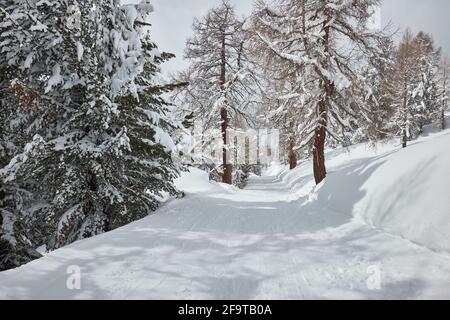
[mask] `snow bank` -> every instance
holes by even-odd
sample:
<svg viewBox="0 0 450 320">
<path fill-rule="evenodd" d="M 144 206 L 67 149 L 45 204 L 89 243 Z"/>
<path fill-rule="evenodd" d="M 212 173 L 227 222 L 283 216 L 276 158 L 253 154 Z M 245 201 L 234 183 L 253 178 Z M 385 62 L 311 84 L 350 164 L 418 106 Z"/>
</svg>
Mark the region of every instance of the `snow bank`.
<svg viewBox="0 0 450 320">
<path fill-rule="evenodd" d="M 217 183 L 209 181 L 209 177 L 207 172 L 201 170 L 196 168 L 190 168 L 188 172 L 183 172 L 180 177 L 175 180 L 175 185 L 178 189 L 183 191 L 187 193 L 193 193 L 208 192 L 212 191 L 216 186 L 217 188 Z"/>
<path fill-rule="evenodd" d="M 436 250 L 450 251 L 450 134 L 425 142 L 420 142 L 405 149 L 369 164 L 365 169 L 374 171 L 362 186 L 360 191 L 365 194 L 355 206 L 354 213 L 358 216 L 374 225 Z"/>
<path fill-rule="evenodd" d="M 421 138 L 403 150 L 396 141 L 372 148 L 364 144 L 353 146 L 347 149 L 339 149 L 328 152 L 327 161 L 329 174 L 325 182 L 315 188 L 314 186 L 310 161 L 300 163 L 299 167 L 292 171 L 285 171 L 279 175 L 280 182 L 288 186 L 300 196 L 309 194 L 310 202 L 333 211 L 351 215 L 355 218 L 392 234 L 397 235 L 434 250 L 450 252 L 450 131 L 441 132 Z"/>
</svg>

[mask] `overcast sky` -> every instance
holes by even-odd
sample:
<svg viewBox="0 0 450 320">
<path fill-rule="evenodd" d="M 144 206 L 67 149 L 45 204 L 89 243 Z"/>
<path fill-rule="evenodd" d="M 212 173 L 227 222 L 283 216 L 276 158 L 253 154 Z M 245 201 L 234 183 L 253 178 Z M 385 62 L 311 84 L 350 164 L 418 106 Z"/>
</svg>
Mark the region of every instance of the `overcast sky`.
<svg viewBox="0 0 450 320">
<path fill-rule="evenodd" d="M 165 65 L 165 72 L 172 72 L 185 68 L 186 64 L 182 59 L 185 41 L 192 33 L 192 21 L 194 17 L 200 17 L 204 15 L 208 9 L 220 2 L 220 0 L 152 0 L 155 10 L 152 19 L 153 29 L 152 27 L 153 38 L 162 50 L 176 54 L 177 58 Z M 409 27 L 415 32 L 422 30 L 432 33 L 438 45 L 443 47 L 445 51 L 450 53 L 450 0 L 384 0 L 381 15 L 383 23 L 391 21 L 394 25 L 402 28 Z M 235 4 L 238 14 L 245 15 L 251 12 L 253 0 L 230 0 Z"/>
</svg>

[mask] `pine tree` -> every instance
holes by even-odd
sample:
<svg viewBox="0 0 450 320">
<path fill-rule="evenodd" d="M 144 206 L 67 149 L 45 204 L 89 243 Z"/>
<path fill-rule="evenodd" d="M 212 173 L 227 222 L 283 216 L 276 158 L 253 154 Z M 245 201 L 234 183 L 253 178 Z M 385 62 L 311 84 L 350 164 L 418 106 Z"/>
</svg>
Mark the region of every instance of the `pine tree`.
<svg viewBox="0 0 450 320">
<path fill-rule="evenodd" d="M 18 266 L 40 256 L 33 248 L 35 247 L 34 239 L 28 228 L 28 216 L 24 208 L 32 201 L 32 194 L 26 190 L 26 185 L 21 185 L 14 181 L 7 181 L 6 177 L 7 173 L 2 169 L 23 149 L 25 141 L 29 138 L 26 128 L 27 118 L 27 111 L 18 107 L 18 100 L 15 94 L 14 88 L 7 80 L 12 74 L 18 71 L 12 67 L 7 65 L 1 55 L 0 57 L 0 271 Z M 0 11 L 0 19 L 3 19 L 3 13 Z"/>
<path fill-rule="evenodd" d="M 134 5 L 121 5 L 119 0 L 97 1 L 22 1 L 16 0 L 5 8 L 6 20 L 0 27 L 0 51 L 4 52 L 8 64 L 21 69 L 21 73 L 14 80 L 16 85 L 32 95 L 34 107 L 31 111 L 34 137 L 21 154 L 17 155 L 5 169 L 14 181 L 34 180 L 41 183 L 33 189 L 34 194 L 48 204 L 39 214 L 43 218 L 43 240 L 49 249 L 58 248 L 74 241 L 108 231 L 145 216 L 157 208 L 164 193 L 177 194 L 172 181 L 178 171 L 170 158 L 174 143 L 170 132 L 179 125 L 171 118 L 171 108 L 160 95 L 172 87 L 155 83 L 155 75 L 159 72 L 158 65 L 172 56 L 160 53 L 150 39 L 147 20 L 152 7 L 146 0 Z M 13 32 L 2 32 L 11 27 Z"/>
</svg>

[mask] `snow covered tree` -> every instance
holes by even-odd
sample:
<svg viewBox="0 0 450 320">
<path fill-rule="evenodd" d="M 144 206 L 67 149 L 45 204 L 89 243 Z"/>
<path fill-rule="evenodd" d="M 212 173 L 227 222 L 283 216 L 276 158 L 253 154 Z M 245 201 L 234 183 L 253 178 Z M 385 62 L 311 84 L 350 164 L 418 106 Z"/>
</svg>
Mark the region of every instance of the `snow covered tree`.
<svg viewBox="0 0 450 320">
<path fill-rule="evenodd" d="M 184 103 L 189 105 L 197 120 L 201 120 L 205 130 L 215 128 L 219 123 L 223 142 L 222 158 L 223 170 L 222 179 L 224 183 L 232 184 L 232 167 L 230 161 L 229 141 L 227 141 L 227 131 L 235 118 L 239 116 L 245 117 L 245 110 L 252 101 L 247 97 L 251 94 L 252 80 L 247 66 L 248 60 L 246 55 L 245 40 L 245 32 L 243 28 L 243 22 L 237 18 L 233 8 L 228 1 L 224 1 L 217 7 L 212 9 L 201 19 L 195 19 L 193 26 L 194 36 L 188 40 L 185 52 L 185 58 L 189 60 L 190 66 L 184 78 L 189 84 L 187 88 Z"/>
<path fill-rule="evenodd" d="M 301 95 L 303 82 L 298 80 L 303 78 L 302 72 L 304 72 L 304 68 L 292 68 L 292 65 L 286 59 L 280 59 L 278 55 L 271 50 L 267 48 L 266 44 L 260 41 L 257 35 L 260 32 L 270 33 L 272 31 L 263 24 L 253 24 L 251 28 L 253 35 L 251 39 L 250 52 L 253 60 L 260 70 L 258 73 L 260 78 L 261 85 L 263 89 L 261 93 L 260 114 L 261 119 L 264 124 L 279 129 L 282 133 L 280 144 L 280 148 L 284 150 L 284 158 L 288 161 L 291 170 L 296 168 L 298 159 L 297 146 L 301 144 L 302 140 L 302 124 L 304 111 L 299 103 L 303 99 L 307 98 L 307 94 Z"/>
<path fill-rule="evenodd" d="M 26 212 L 24 209 L 25 205 L 29 203 L 29 193 L 15 182 L 4 181 L 3 176 L 0 185 L 0 271 L 19 266 L 41 256 L 35 249 L 35 244 L 29 233 L 29 228 Z M 8 158 L 7 151 L 3 148 L 0 165 L 4 166 Z"/>
<path fill-rule="evenodd" d="M 31 97 L 30 124 L 34 137 L 18 155 L 3 169 L 7 181 L 40 181 L 33 189 L 34 194 L 48 205 L 38 213 L 43 217 L 43 241 L 49 249 L 58 248 L 74 241 L 113 229 L 145 216 L 157 208 L 165 193 L 177 194 L 172 181 L 178 172 L 171 159 L 171 149 L 174 145 L 169 132 L 178 125 L 171 117 L 171 108 L 160 95 L 172 87 L 155 84 L 155 74 L 159 72 L 158 65 L 172 56 L 159 53 L 149 34 L 147 19 L 153 8 L 147 0 L 131 5 L 123 5 L 117 0 L 64 1 L 10 0 L 2 10 L 5 18 L 0 24 L 0 49 L 9 65 L 20 69 L 20 73 L 8 79 Z"/>
<path fill-rule="evenodd" d="M 439 80 L 440 78 L 440 93 L 441 97 L 440 101 L 441 103 L 440 118 L 440 122 L 442 130 L 446 130 L 446 123 L 445 114 L 448 109 L 448 103 L 450 99 L 449 95 L 450 75 L 449 77 L 450 71 L 450 62 L 447 56 L 444 55 L 441 60 L 439 71 L 440 75 Z"/>
<path fill-rule="evenodd" d="M 20 102 L 29 101 L 30 97 L 13 84 L 8 81 L 12 75 L 20 71 L 7 64 L 4 56 L 0 55 L 0 271 L 15 267 L 41 256 L 34 250 L 35 244 L 33 236 L 36 232 L 30 232 L 29 226 L 30 218 L 25 209 L 33 200 L 33 194 L 29 190 L 32 184 L 28 181 L 20 184 L 16 181 L 7 181 L 6 176 L 7 172 L 2 170 L 15 156 L 21 152 L 30 137 L 27 125 L 29 120 L 28 115 L 28 104 L 21 104 Z M 0 11 L 0 20 L 3 21 L 4 13 Z"/>
<path fill-rule="evenodd" d="M 413 37 L 410 31 L 408 29 L 404 35 L 401 43 L 397 51 L 395 72 L 394 75 L 396 81 L 392 83 L 397 90 L 396 94 L 397 100 L 395 104 L 396 111 L 392 121 L 398 129 L 398 133 L 402 135 L 402 144 L 404 148 L 407 146 L 407 141 L 411 134 L 411 126 L 415 123 L 413 120 L 414 113 L 411 112 L 415 106 L 413 102 L 412 96 L 415 86 L 413 79 L 415 80 L 417 62 L 413 53 Z"/>
<path fill-rule="evenodd" d="M 394 103 L 395 112 L 391 121 L 394 127 L 394 134 L 401 135 L 403 148 L 407 147 L 408 141 L 421 133 L 424 125 L 432 122 L 438 110 L 438 88 L 436 76 L 436 68 L 439 55 L 439 51 L 435 49 L 432 38 L 428 35 L 422 32 L 414 37 L 410 30 L 407 30 L 397 50 L 393 75 L 391 83 L 395 98 Z"/>
<path fill-rule="evenodd" d="M 381 42 L 380 41 L 381 55 L 370 57 L 362 71 L 363 82 L 359 89 L 359 93 L 354 95 L 360 104 L 364 104 L 369 111 L 363 127 L 358 129 L 351 143 L 356 143 L 368 141 L 378 141 L 390 137 L 390 129 L 389 122 L 392 117 L 394 100 L 392 85 L 392 79 L 394 72 L 394 61 L 396 48 L 392 39 L 388 37 Z M 369 84 L 364 88 L 364 83 Z"/>
<path fill-rule="evenodd" d="M 438 76 L 439 66 L 439 62 L 441 58 L 441 53 L 440 49 L 436 49 L 432 36 L 424 32 L 419 32 L 414 39 L 414 43 L 419 56 L 419 83 L 418 90 L 416 94 L 417 105 L 421 107 L 422 117 L 418 118 L 420 133 L 423 131 L 423 126 L 432 123 L 436 118 L 437 120 L 440 111 L 439 82 Z"/>
<path fill-rule="evenodd" d="M 343 0 L 278 0 L 270 3 L 259 0 L 254 18 L 254 28 L 258 38 L 268 49 L 264 52 L 275 57 L 277 65 L 288 65 L 280 68 L 284 74 L 288 69 L 298 80 L 290 90 L 289 97 L 295 97 L 299 110 L 304 118 L 301 128 L 296 134 L 304 137 L 300 146 L 312 146 L 314 174 L 316 183 L 320 183 L 326 176 L 324 149 L 328 134 L 336 141 L 343 141 L 360 126 L 359 121 L 367 119 L 367 108 L 353 100 L 353 94 L 360 85 L 367 85 L 362 79 L 360 70 L 362 62 L 381 53 L 379 42 L 385 37 L 381 32 L 369 30 L 368 23 L 379 3 L 378 0 L 349 1 Z"/>
<path fill-rule="evenodd" d="M 4 59 L 4 55 L 0 55 L 0 271 L 10 268 L 16 267 L 31 260 L 37 254 L 31 254 L 32 250 L 26 235 L 21 208 L 23 202 L 22 197 L 26 195 L 21 192 L 21 187 L 14 183 L 9 183 L 5 181 L 4 176 L 1 170 L 21 149 L 20 143 L 21 137 L 14 133 L 18 132 L 17 128 L 21 125 L 20 117 L 21 113 L 17 107 L 17 103 L 8 79 L 11 74 L 17 71 L 13 67 L 8 65 Z M 4 21 L 5 17 L 4 11 L 0 9 L 0 21 Z"/>
<path fill-rule="evenodd" d="M 304 119 L 304 114 L 302 108 L 298 104 L 299 96 L 291 93 L 295 89 L 296 78 L 289 75 L 283 78 L 278 78 L 269 70 L 265 70 L 264 77 L 268 82 L 264 92 L 265 102 L 267 109 L 264 113 L 263 117 L 272 128 L 276 128 L 280 130 L 282 134 L 280 143 L 280 147 L 284 150 L 285 156 L 291 170 L 297 168 L 298 158 L 298 146 L 301 145 L 303 136 L 301 134 L 302 126 Z M 276 64 L 277 74 L 280 70 L 281 66 Z"/>
</svg>

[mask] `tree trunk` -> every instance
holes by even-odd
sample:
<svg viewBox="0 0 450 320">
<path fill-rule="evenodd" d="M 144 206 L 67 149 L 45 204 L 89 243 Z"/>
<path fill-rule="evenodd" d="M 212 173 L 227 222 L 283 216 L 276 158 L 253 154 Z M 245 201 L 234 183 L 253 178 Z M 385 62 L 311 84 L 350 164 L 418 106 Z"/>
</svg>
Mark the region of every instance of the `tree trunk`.
<svg viewBox="0 0 450 320">
<path fill-rule="evenodd" d="M 290 138 L 289 145 L 289 156 L 290 170 L 292 170 L 296 168 L 297 166 L 297 158 L 295 150 L 295 142 L 293 138 Z"/>
<path fill-rule="evenodd" d="M 228 184 L 232 185 L 232 167 L 229 161 L 228 150 L 227 132 L 228 128 L 228 113 L 226 107 L 226 101 L 225 104 L 221 109 L 221 119 L 222 123 L 221 126 L 221 130 L 223 142 L 223 169 L 222 182 Z M 222 39 L 221 58 L 221 62 L 220 85 L 223 92 L 225 90 L 226 74 L 226 40 L 225 31 L 223 31 Z"/>
<path fill-rule="evenodd" d="M 319 109 L 322 118 L 321 122 L 322 122 L 320 127 L 316 129 L 313 153 L 313 166 L 314 176 L 316 184 L 320 184 L 326 177 L 327 173 L 325 163 L 325 156 L 324 154 L 326 138 L 326 129 L 327 123 L 326 102 L 321 100 L 320 104 Z"/>
<path fill-rule="evenodd" d="M 323 95 L 318 107 L 319 115 L 320 119 L 319 124 L 315 132 L 315 138 L 313 152 L 313 171 L 316 184 L 320 184 L 326 177 L 327 173 L 325 163 L 325 156 L 324 154 L 328 121 L 328 104 L 333 93 L 333 85 L 327 77 L 323 76 L 322 72 L 316 67 L 316 72 L 321 76 L 321 88 Z M 323 38 L 324 52 L 326 56 L 322 61 L 322 67 L 324 70 L 328 70 L 330 65 L 329 57 L 330 53 L 330 28 L 329 23 L 332 18 L 329 9 L 325 9 L 325 15 L 327 18 L 324 22 L 324 36 Z"/>
<path fill-rule="evenodd" d="M 221 111 L 221 117 L 222 123 L 221 127 L 223 142 L 224 147 L 223 148 L 223 172 L 222 179 L 223 183 L 230 184 L 232 184 L 232 168 L 228 158 L 228 152 L 229 152 L 227 147 L 228 143 L 227 135 L 228 125 L 228 119 L 227 112 L 226 108 L 222 108 Z"/>
<path fill-rule="evenodd" d="M 407 140 L 408 142 L 406 130 L 403 130 L 402 145 L 403 148 L 406 148 L 407 146 Z"/>
<path fill-rule="evenodd" d="M 407 87 L 408 87 L 406 78 L 405 77 L 404 83 L 403 102 L 402 111 L 403 109 L 403 125 L 404 127 L 402 131 L 402 147 L 405 148 L 407 147 L 408 137 L 407 133 L 408 113 L 409 112 L 408 107 L 408 92 Z"/>
<path fill-rule="evenodd" d="M 445 110 L 445 107 L 443 107 L 441 118 L 441 126 L 442 130 L 445 130 L 446 128 Z"/>
</svg>

